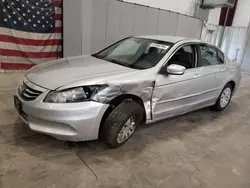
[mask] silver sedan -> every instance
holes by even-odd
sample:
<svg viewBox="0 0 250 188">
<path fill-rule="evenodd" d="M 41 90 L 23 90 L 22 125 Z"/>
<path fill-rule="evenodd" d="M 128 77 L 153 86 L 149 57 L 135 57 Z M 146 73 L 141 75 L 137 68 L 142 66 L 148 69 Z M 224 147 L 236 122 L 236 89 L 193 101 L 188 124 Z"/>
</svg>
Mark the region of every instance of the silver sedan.
<svg viewBox="0 0 250 188">
<path fill-rule="evenodd" d="M 27 72 L 20 84 L 14 98 L 15 106 L 22 120 L 34 131 L 49 135 L 61 140 L 74 141 L 81 141 L 92 140 L 100 138 L 112 148 L 118 147 L 126 142 L 133 134 L 138 126 L 145 123 L 150 123 L 213 105 L 215 110 L 222 110 L 226 108 L 237 89 L 241 78 L 240 65 L 231 61 L 216 47 L 197 40 L 177 37 L 163 36 L 138 36 L 124 39 L 95 54 L 83 56 L 61 59 L 38 65 Z"/>
</svg>

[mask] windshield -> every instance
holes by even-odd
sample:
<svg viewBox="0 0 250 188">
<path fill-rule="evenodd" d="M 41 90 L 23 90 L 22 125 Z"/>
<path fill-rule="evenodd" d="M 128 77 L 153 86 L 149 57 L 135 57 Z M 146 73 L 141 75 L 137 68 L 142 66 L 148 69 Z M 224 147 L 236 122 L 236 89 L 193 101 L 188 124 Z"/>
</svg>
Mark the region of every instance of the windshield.
<svg viewBox="0 0 250 188">
<path fill-rule="evenodd" d="M 157 65 L 157 64 L 164 56 L 168 51 L 173 44 L 171 43 L 155 40 L 139 38 L 131 37 L 118 42 L 99 52 L 93 55 L 94 57 L 115 63 L 120 65 L 137 69 L 148 69 L 153 67 Z"/>
</svg>

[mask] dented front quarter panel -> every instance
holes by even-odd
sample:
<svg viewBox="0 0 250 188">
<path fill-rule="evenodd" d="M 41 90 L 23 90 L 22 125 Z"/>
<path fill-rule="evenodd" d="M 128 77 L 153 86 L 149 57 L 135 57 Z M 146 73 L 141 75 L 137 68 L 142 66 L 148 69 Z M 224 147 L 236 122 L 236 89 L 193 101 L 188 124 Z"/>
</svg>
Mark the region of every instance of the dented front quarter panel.
<svg viewBox="0 0 250 188">
<path fill-rule="evenodd" d="M 145 111 L 146 113 L 146 118 L 147 120 L 152 119 L 152 107 L 151 102 L 153 91 L 154 84 L 154 80 L 153 78 L 151 79 L 147 79 L 139 81 L 137 80 L 128 80 L 118 84 L 117 82 L 117 84 L 121 89 L 121 94 L 129 94 L 137 96 L 141 98 L 143 102 Z"/>
<path fill-rule="evenodd" d="M 153 90 L 155 79 L 156 73 L 157 75 L 157 70 L 153 69 L 141 70 L 136 70 L 132 69 L 126 73 L 114 75 L 108 75 L 104 77 L 90 79 L 83 81 L 81 80 L 64 86 L 57 89 L 60 90 L 81 86 L 100 85 L 107 85 L 109 86 L 102 90 L 92 97 L 92 99 L 99 102 L 108 104 L 112 100 L 117 97 L 121 95 L 126 94 L 134 95 L 141 98 L 144 104 L 146 115 L 147 120 L 150 120 L 152 117 L 152 107 L 151 102 Z"/>
</svg>

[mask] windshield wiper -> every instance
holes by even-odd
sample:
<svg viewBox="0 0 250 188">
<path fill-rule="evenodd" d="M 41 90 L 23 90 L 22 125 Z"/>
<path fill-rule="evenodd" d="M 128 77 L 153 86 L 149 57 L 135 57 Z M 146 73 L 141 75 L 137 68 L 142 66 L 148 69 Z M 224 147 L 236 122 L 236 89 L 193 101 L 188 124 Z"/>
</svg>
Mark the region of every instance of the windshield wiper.
<svg viewBox="0 0 250 188">
<path fill-rule="evenodd" d="M 132 64 L 133 65 L 128 65 L 123 63 L 119 61 L 114 59 L 108 58 L 99 57 L 97 54 L 92 54 L 94 55 L 90 55 L 96 58 L 108 61 L 112 63 L 116 64 L 130 68 L 139 69 L 143 69 L 141 68 L 140 68 Z"/>
<path fill-rule="evenodd" d="M 143 70 L 144 68 L 139 67 L 133 64 L 132 64 L 128 67 L 136 69 Z"/>
<path fill-rule="evenodd" d="M 125 66 L 125 65 L 118 61 L 113 59 L 101 57 L 96 54 L 94 54 L 90 55 L 96 58 L 104 60 L 117 64 Z"/>
<path fill-rule="evenodd" d="M 126 65 L 116 60 L 112 59 L 104 59 L 104 60 L 117 64 L 127 67 Z"/>
<path fill-rule="evenodd" d="M 96 54 L 92 54 L 91 56 L 99 59 L 103 59 L 101 57 Z"/>
</svg>

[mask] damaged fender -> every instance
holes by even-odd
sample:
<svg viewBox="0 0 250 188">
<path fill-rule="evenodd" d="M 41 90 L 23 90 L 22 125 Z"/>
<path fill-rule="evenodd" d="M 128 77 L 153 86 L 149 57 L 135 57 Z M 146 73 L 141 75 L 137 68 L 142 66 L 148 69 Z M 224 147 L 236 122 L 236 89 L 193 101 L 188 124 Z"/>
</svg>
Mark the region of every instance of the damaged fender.
<svg viewBox="0 0 250 188">
<path fill-rule="evenodd" d="M 146 119 L 148 120 L 152 119 L 152 109 L 151 100 L 153 91 L 154 83 L 155 82 L 149 81 L 145 81 L 141 82 L 131 82 L 115 83 L 109 84 L 111 83 L 105 83 L 109 86 L 99 92 L 94 96 L 93 95 L 92 99 L 102 103 L 108 103 L 115 98 L 123 94 L 128 94 L 137 96 L 141 98 L 143 102 L 145 111 L 146 113 Z"/>
</svg>

